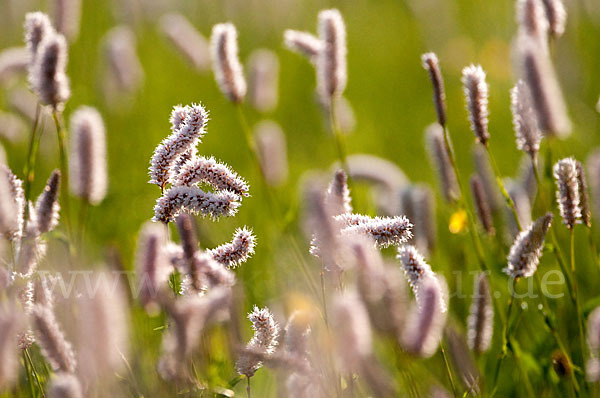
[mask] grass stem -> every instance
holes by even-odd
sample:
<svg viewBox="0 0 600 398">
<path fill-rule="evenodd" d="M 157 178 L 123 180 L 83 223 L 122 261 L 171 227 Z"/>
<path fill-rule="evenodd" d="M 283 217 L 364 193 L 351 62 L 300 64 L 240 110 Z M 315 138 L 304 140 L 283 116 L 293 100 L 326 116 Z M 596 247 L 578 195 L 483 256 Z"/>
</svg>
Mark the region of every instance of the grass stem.
<svg viewBox="0 0 600 398">
<path fill-rule="evenodd" d="M 69 196 L 69 183 L 68 162 L 66 149 L 65 130 L 62 124 L 59 114 L 55 109 L 52 114 L 57 133 L 61 176 L 61 204 L 63 208 L 63 217 L 67 235 L 70 240 L 71 237 L 70 209 Z"/>
</svg>

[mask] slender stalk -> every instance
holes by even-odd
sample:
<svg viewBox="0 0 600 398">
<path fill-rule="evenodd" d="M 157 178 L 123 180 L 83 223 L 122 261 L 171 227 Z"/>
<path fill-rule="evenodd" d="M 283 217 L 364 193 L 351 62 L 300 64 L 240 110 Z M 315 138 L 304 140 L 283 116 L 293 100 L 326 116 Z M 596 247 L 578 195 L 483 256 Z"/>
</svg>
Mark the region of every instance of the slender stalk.
<svg viewBox="0 0 600 398">
<path fill-rule="evenodd" d="M 445 367 L 447 374 L 452 390 L 454 397 L 459 397 L 454 380 L 452 374 L 447 357 L 444 347 L 443 343 L 440 341 L 440 345 L 442 356 L 444 361 Z"/>
<path fill-rule="evenodd" d="M 575 239 L 574 228 L 570 228 L 570 256 L 571 268 L 573 279 L 573 286 L 575 298 L 575 304 L 576 308 L 577 318 L 579 333 L 579 338 L 582 360 L 584 363 L 586 356 L 584 331 L 584 326 L 582 318 L 581 309 L 579 298 L 577 283 L 577 277 L 575 271 Z"/>
<path fill-rule="evenodd" d="M 511 284 L 512 288 L 509 292 L 510 295 L 506 315 L 506 322 L 501 326 L 503 327 L 502 332 L 503 343 L 502 345 L 500 357 L 497 363 L 496 368 L 494 375 L 494 383 L 493 381 L 494 389 L 492 396 L 493 396 L 498 386 L 497 384 L 501 366 L 503 361 L 507 356 L 510 337 L 510 329 L 508 324 L 510 320 L 514 299 L 513 295 L 516 284 L 515 280 L 511 278 Z"/>
<path fill-rule="evenodd" d="M 513 200 L 508 193 L 502 180 L 500 172 L 494 157 L 491 152 L 488 145 L 484 145 L 494 172 L 497 184 L 507 204 L 512 212 L 519 230 L 522 230 L 522 228 L 517 211 L 515 204 Z"/>
<path fill-rule="evenodd" d="M 259 158 L 256 147 L 256 144 L 248 123 L 246 118 L 241 104 L 236 104 L 237 114 L 238 112 L 238 118 L 244 134 L 245 140 L 251 156 L 253 162 L 261 178 L 264 180 Z"/>
<path fill-rule="evenodd" d="M 69 186 L 68 163 L 66 150 L 65 131 L 60 119 L 60 116 L 55 109 L 52 114 L 57 133 L 60 160 L 61 182 L 61 204 L 63 208 L 63 217 L 67 235 L 70 239 L 71 228 L 70 221 L 69 190 Z"/>
<path fill-rule="evenodd" d="M 29 369 L 30 369 L 41 395 L 41 397 L 45 397 L 45 395 L 40 382 L 37 371 L 36 370 L 31 357 L 27 348 L 23 350 L 24 355 L 27 361 Z"/>
<path fill-rule="evenodd" d="M 250 377 L 247 376 L 247 388 L 246 386 L 247 396 L 249 398 L 251 398 L 251 392 Z"/>
<path fill-rule="evenodd" d="M 81 253 L 83 249 L 85 236 L 85 231 L 89 218 L 91 207 L 89 202 L 87 199 L 83 199 L 80 204 L 79 215 L 79 229 L 78 244 L 79 252 Z"/>
<path fill-rule="evenodd" d="M 339 128 L 336 109 L 337 99 L 334 97 L 332 97 L 329 106 L 329 118 L 331 130 L 334 137 L 336 147 L 341 164 L 348 177 L 348 182 L 350 185 L 350 171 L 349 167 L 347 163 L 344 137 Z"/>
<path fill-rule="evenodd" d="M 25 353 L 27 351 L 23 350 L 23 359 L 29 386 L 31 397 L 35 397 L 36 396 L 35 392 L 35 388 L 32 374 L 27 357 Z"/>
<path fill-rule="evenodd" d="M 566 358 L 569 365 L 571 369 L 570 375 L 570 379 L 573 385 L 573 387 L 577 396 L 579 395 L 579 386 L 573 370 L 574 366 L 571 356 L 569 355 L 563 342 L 558 333 L 554 324 L 554 318 L 549 315 L 549 309 L 550 310 L 548 302 L 542 290 L 541 285 L 540 279 L 538 273 L 535 273 L 534 276 L 538 291 L 541 298 L 542 306 L 548 310 L 546 311 L 539 309 L 544 319 L 547 326 L 550 330 L 562 354 Z"/>
<path fill-rule="evenodd" d="M 24 189 L 26 202 L 30 199 L 30 191 L 34 180 L 35 166 L 37 155 L 39 145 L 35 144 L 40 142 L 36 140 L 36 135 L 38 128 L 41 110 L 41 106 L 38 101 L 36 108 L 34 120 L 33 124 L 28 148 L 27 161 L 26 161 L 24 173 L 26 177 L 25 180 L 25 185 Z M 27 219 L 28 210 L 28 206 L 26 206 L 25 215 L 25 219 Z"/>
</svg>

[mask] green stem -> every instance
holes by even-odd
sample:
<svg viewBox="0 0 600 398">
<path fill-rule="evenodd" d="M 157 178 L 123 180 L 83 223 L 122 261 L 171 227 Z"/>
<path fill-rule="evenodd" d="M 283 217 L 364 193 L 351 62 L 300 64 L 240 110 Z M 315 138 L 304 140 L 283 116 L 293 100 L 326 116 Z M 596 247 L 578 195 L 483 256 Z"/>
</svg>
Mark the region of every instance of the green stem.
<svg viewBox="0 0 600 398">
<path fill-rule="evenodd" d="M 350 171 L 349 167 L 347 163 L 347 157 L 345 147 L 344 137 L 340 131 L 337 118 L 337 114 L 336 109 L 337 99 L 334 97 L 332 97 L 329 106 L 329 113 L 330 125 L 332 133 L 334 137 L 336 148 L 341 165 L 350 180 Z"/>
<path fill-rule="evenodd" d="M 29 386 L 31 397 L 36 397 L 34 384 L 33 377 L 26 354 L 25 355 L 26 350 L 23 350 L 23 359 L 24 363 Z"/>
<path fill-rule="evenodd" d="M 36 370 L 31 357 L 27 348 L 23 350 L 24 354 L 25 357 L 28 362 L 28 365 L 39 390 L 41 395 L 41 397 L 45 397 L 45 395 L 40 382 L 39 379 L 38 374 Z"/>
<path fill-rule="evenodd" d="M 573 279 L 573 286 L 574 292 L 578 326 L 579 332 L 579 339 L 582 359 L 582 363 L 585 362 L 586 354 L 585 346 L 584 327 L 579 298 L 577 281 L 577 277 L 575 271 L 575 239 L 574 228 L 570 228 L 570 254 L 571 268 Z"/>
<path fill-rule="evenodd" d="M 57 133 L 60 160 L 61 182 L 61 204 L 63 208 L 63 217 L 68 238 L 70 238 L 71 229 L 70 220 L 69 191 L 69 184 L 68 163 L 66 150 L 65 131 L 60 120 L 59 113 L 55 110 L 52 114 Z"/>
<path fill-rule="evenodd" d="M 24 171 L 25 177 L 25 185 L 24 190 L 26 202 L 30 199 L 30 192 L 34 179 L 36 158 L 39 146 L 39 142 L 36 138 L 39 122 L 41 110 L 41 106 L 38 101 L 36 107 L 36 111 L 28 148 L 27 160 Z M 26 206 L 25 220 L 27 220 L 28 206 Z"/>
<path fill-rule="evenodd" d="M 506 315 L 506 320 L 503 325 L 502 334 L 503 342 L 501 350 L 501 354 L 496 366 L 493 385 L 494 385 L 494 389 L 491 395 L 493 396 L 496 391 L 498 387 L 497 383 L 501 367 L 503 361 L 506 357 L 508 352 L 508 346 L 510 338 L 510 329 L 508 324 L 510 320 L 514 299 L 513 295 L 516 283 L 515 279 L 511 279 L 511 283 L 512 289 L 509 293 L 510 295 Z"/>
<path fill-rule="evenodd" d="M 452 390 L 454 397 L 459 397 L 454 380 L 452 374 L 447 357 L 444 347 L 444 345 L 440 340 L 440 345 L 442 356 L 444 361 L 445 367 L 447 374 Z"/>
<path fill-rule="evenodd" d="M 579 395 L 579 386 L 576 378 L 574 372 L 574 365 L 571 357 L 568 353 L 565 346 L 556 329 L 554 323 L 554 319 L 549 312 L 550 310 L 548 302 L 542 290 L 541 283 L 538 273 L 535 273 L 534 275 L 539 295 L 540 295 L 543 308 L 547 309 L 545 312 L 542 308 L 540 310 L 547 326 L 550 330 L 562 354 L 566 358 L 570 368 L 570 379 L 573 385 L 573 387 L 577 396 Z"/>
<path fill-rule="evenodd" d="M 513 200 L 508 193 L 503 182 L 500 172 L 494 157 L 491 152 L 487 144 L 483 146 L 486 150 L 495 175 L 496 182 L 507 204 L 512 212 L 519 230 L 522 230 L 522 228 L 517 211 L 515 204 Z"/>
</svg>

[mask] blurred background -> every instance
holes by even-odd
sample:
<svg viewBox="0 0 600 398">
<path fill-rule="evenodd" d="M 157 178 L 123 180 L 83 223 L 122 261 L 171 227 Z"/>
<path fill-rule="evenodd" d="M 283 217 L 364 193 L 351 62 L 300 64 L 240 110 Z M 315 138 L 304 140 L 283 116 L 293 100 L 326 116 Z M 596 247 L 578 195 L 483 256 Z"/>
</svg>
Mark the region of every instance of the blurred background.
<svg viewBox="0 0 600 398">
<path fill-rule="evenodd" d="M 281 239 L 248 152 L 234 106 L 219 91 L 210 68 L 195 67 L 174 48 L 161 30 L 161 16 L 172 11 L 183 14 L 206 39 L 215 23 L 230 21 L 238 28 L 240 57 L 246 68 L 249 55 L 258 48 L 272 49 L 279 58 L 278 104 L 272 111 L 260 112 L 249 105 L 243 109 L 251 126 L 265 119 L 277 121 L 286 135 L 290 176 L 274 193 L 285 207 L 280 214 L 303 254 L 308 251 L 308 241 L 301 231 L 301 183 L 304 173 L 314 170 L 329 171 L 336 158 L 335 145 L 315 96 L 315 68 L 304 58 L 283 47 L 283 33 L 286 28 L 316 32 L 316 17 L 320 9 L 335 7 L 343 14 L 348 34 L 348 84 L 344 95 L 354 111 L 355 126 L 346 137 L 348 153 L 367 153 L 383 157 L 400 167 L 411 181 L 426 182 L 440 191 L 424 145 L 424 128 L 435 120 L 430 83 L 419 56 L 429 50 L 438 54 L 446 82 L 449 126 L 460 168 L 465 176 L 473 170 L 472 149 L 474 138 L 469 126 L 460 80 L 462 67 L 479 62 L 487 73 L 490 90 L 490 145 L 503 175 L 516 176 L 521 156 L 515 145 L 510 110 L 509 90 L 516 83 L 511 45 L 516 29 L 514 1 L 374 0 L 327 1 L 259 0 L 185 1 L 149 0 L 83 1 L 79 34 L 71 39 L 67 71 L 71 81 L 72 96 L 64 109 L 65 121 L 80 104 L 97 107 L 106 123 L 110 190 L 105 200 L 91 211 L 83 267 L 91 267 L 118 257 L 126 270 L 131 270 L 139 227 L 152 217 L 154 204 L 160 193 L 158 186 L 147 184 L 149 160 L 157 144 L 170 133 L 169 115 L 173 105 L 200 102 L 210 111 L 210 120 L 199 153 L 213 156 L 227 163 L 250 182 L 251 192 L 236 217 L 215 222 L 199 218 L 201 247 L 211 248 L 229 240 L 236 227 L 246 225 L 253 228 L 258 239 L 256 255 L 236 271 L 246 291 L 245 312 L 254 304 L 268 306 L 282 314 L 290 300 L 307 290 L 300 273 L 299 263 Z M 554 150 L 557 157 L 573 155 L 582 160 L 599 142 L 600 117 L 595 108 L 600 92 L 600 4 L 595 0 L 566 0 L 568 16 L 566 34 L 555 43 L 552 54 L 574 126 L 572 136 Z M 10 167 L 22 178 L 31 121 L 23 105 L 29 93 L 23 74 L 1 75 L 0 106 L 3 117 L 14 115 L 12 123 L 0 122 L 0 137 Z M 143 396 L 157 396 L 156 391 L 169 391 L 153 369 L 159 353 L 161 317 L 150 318 L 140 309 L 135 309 L 131 364 L 138 383 L 135 387 Z M 134 46 L 141 67 L 132 89 L 125 95 L 114 95 L 107 77 L 106 46 L 110 30 L 117 26 L 127 26 L 134 34 Z M 434 269 L 450 278 L 453 269 L 475 269 L 473 252 L 444 249 L 467 244 L 467 237 L 452 235 L 447 228 L 450 211 L 437 194 L 438 246 L 430 261 Z M 52 15 L 52 2 L 0 0 L 0 48 L 22 46 L 24 13 L 40 9 Z M 39 192 L 51 170 L 58 167 L 55 132 L 51 120 L 46 118 L 33 193 Z M 353 193 L 355 210 L 375 215 L 375 205 L 367 187 L 357 183 Z M 253 380 L 258 396 L 278 396 L 272 373 L 260 371 Z M 230 364 L 215 354 L 215 380 L 235 376 Z M 461 320 L 467 315 L 469 300 L 457 301 L 454 314 Z M 318 271 L 318 264 L 306 256 L 305 260 Z M 440 363 L 435 357 L 431 365 L 436 369 Z"/>
</svg>

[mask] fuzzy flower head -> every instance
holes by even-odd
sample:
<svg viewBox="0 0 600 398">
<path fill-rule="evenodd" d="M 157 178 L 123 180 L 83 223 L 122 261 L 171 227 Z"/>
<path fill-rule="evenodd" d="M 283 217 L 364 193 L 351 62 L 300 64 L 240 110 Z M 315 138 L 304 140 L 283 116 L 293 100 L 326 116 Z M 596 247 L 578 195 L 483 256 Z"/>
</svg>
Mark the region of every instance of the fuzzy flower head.
<svg viewBox="0 0 600 398">
<path fill-rule="evenodd" d="M 515 279 L 522 277 L 530 277 L 535 273 L 542 253 L 545 236 L 552 223 L 553 216 L 550 212 L 539 218 L 525 230 L 518 235 L 510 249 L 508 256 L 508 266 L 502 270 L 511 277 Z"/>
<path fill-rule="evenodd" d="M 542 0 L 517 0 L 517 20 L 520 30 L 526 34 L 539 40 L 541 45 L 546 46 L 545 42 L 547 37 L 549 26 Z"/>
<path fill-rule="evenodd" d="M 565 29 L 567 14 L 565 7 L 562 0 L 542 0 L 545 12 L 549 25 L 550 36 L 556 39 L 564 34 Z"/>
<path fill-rule="evenodd" d="M 47 36 L 55 33 L 54 29 L 47 14 L 37 11 L 39 12 L 31 12 L 27 14 L 26 13 L 24 26 L 25 34 L 25 40 L 26 46 L 29 52 L 30 60 L 30 65 L 33 65 L 37 56 L 38 48 L 40 44 Z"/>
<path fill-rule="evenodd" d="M 346 32 L 344 22 L 340 12 L 336 9 L 320 11 L 318 18 L 318 26 L 319 38 L 324 48 L 318 53 L 316 66 L 317 72 L 318 91 L 323 102 L 329 104 L 332 98 L 336 98 L 341 96 L 345 88 L 347 80 L 346 41 Z"/>
<path fill-rule="evenodd" d="M 255 305 L 253 311 L 248 314 L 248 318 L 252 323 L 252 328 L 254 331 L 254 335 L 246 347 L 247 350 L 256 352 L 266 356 L 274 354 L 278 344 L 279 330 L 279 325 L 274 319 L 272 314 L 267 307 L 260 309 Z M 263 364 L 261 360 L 249 353 L 242 353 L 236 364 L 236 369 L 239 374 L 249 377 L 253 376 L 255 373 Z"/>
<path fill-rule="evenodd" d="M 40 43 L 31 74 L 32 85 L 42 104 L 49 105 L 58 110 L 62 110 L 64 104 L 71 96 L 69 79 L 66 74 L 67 56 L 67 44 L 65 38 L 60 34 L 55 33 L 47 35 Z"/>
<path fill-rule="evenodd" d="M 534 159 L 537 155 L 542 135 L 537 122 L 536 116 L 533 109 L 531 95 L 527 86 L 523 80 L 519 80 L 513 89 L 511 89 L 511 109 L 513 117 L 513 124 L 516 135 L 517 148 L 525 152 Z"/>
<path fill-rule="evenodd" d="M 42 234 L 51 231 L 58 223 L 59 212 L 60 206 L 58 202 L 59 187 L 61 174 L 59 170 L 55 170 L 49 178 L 42 194 L 38 198 L 36 202 L 35 208 L 37 215 L 37 224 L 38 234 Z"/>
<path fill-rule="evenodd" d="M 561 216 L 565 225 L 571 230 L 576 223 L 580 222 L 582 215 L 580 196 L 580 191 L 578 177 L 578 171 L 577 162 L 572 158 L 564 158 L 556 163 L 553 168 L 553 175 L 556 180 L 557 188 L 556 196 Z"/>
<path fill-rule="evenodd" d="M 181 165 L 176 176 L 172 176 L 171 180 L 174 186 L 190 186 L 194 184 L 205 183 L 217 190 L 228 190 L 240 196 L 249 196 L 249 188 L 248 183 L 227 165 L 217 161 L 213 157 L 207 158 L 203 156 L 191 159 Z"/>
<path fill-rule="evenodd" d="M 577 175 L 579 196 L 580 200 L 581 214 L 581 222 L 585 224 L 587 227 L 591 227 L 591 216 L 589 198 L 587 182 L 583 165 L 578 161 L 576 161 Z"/>
<path fill-rule="evenodd" d="M 404 273 L 415 296 L 417 302 L 420 306 L 423 300 L 422 293 L 422 288 L 424 281 L 432 280 L 427 283 L 436 284 L 441 289 L 437 275 L 432 270 L 430 266 L 413 245 L 405 245 L 398 249 L 397 259 L 400 260 Z M 447 309 L 447 305 L 444 297 L 440 294 L 440 307 L 444 313 Z"/>
<path fill-rule="evenodd" d="M 488 86 L 486 82 L 486 75 L 481 66 L 470 65 L 462 70 L 462 81 L 465 95 L 472 129 L 477 139 L 481 144 L 486 145 L 489 138 L 488 125 Z"/>
<path fill-rule="evenodd" d="M 422 55 L 421 58 L 422 64 L 424 68 L 429 74 L 433 89 L 433 95 L 434 103 L 438 118 L 438 122 L 441 126 L 445 126 L 446 120 L 446 98 L 444 84 L 438 59 L 435 53 L 430 52 Z"/>
<path fill-rule="evenodd" d="M 223 191 L 215 193 L 207 192 L 195 187 L 178 186 L 167 190 L 164 195 L 157 200 L 154 210 L 155 214 L 152 220 L 156 222 L 160 221 L 166 223 L 172 222 L 184 210 L 193 214 L 197 214 L 214 219 L 224 216 L 227 217 L 235 215 L 240 205 L 240 196 L 228 191 Z"/>
<path fill-rule="evenodd" d="M 230 23 L 222 23 L 214 26 L 212 30 L 211 41 L 211 53 L 215 78 L 223 94 L 229 98 L 232 102 L 237 103 L 243 102 L 247 89 L 246 82 L 243 73 L 243 69 L 238 57 L 237 31 L 234 25 Z"/>
<path fill-rule="evenodd" d="M 361 235 L 369 237 L 373 239 L 378 247 L 388 247 L 392 245 L 398 246 L 405 243 L 412 238 L 412 224 L 405 216 L 387 217 L 371 217 L 358 214 L 342 214 L 333 218 L 344 226 L 341 230 L 341 235 Z"/>
<path fill-rule="evenodd" d="M 352 207 L 350 193 L 348 186 L 346 173 L 342 169 L 336 171 L 334 177 L 329 186 L 325 198 L 326 203 L 331 207 L 331 211 L 333 215 L 338 215 L 352 212 Z"/>
<path fill-rule="evenodd" d="M 208 251 L 215 261 L 228 268 L 235 268 L 249 259 L 254 253 L 256 242 L 256 238 L 251 229 L 245 228 L 238 228 L 234 233 L 232 241 Z"/>
<path fill-rule="evenodd" d="M 151 160 L 151 165 L 149 169 L 150 179 L 149 183 L 159 185 L 162 189 L 169 182 L 169 178 L 172 178 L 172 169 L 180 157 L 180 156 L 196 147 L 206 132 L 205 127 L 208 117 L 208 113 L 201 104 L 194 104 L 185 107 L 175 106 L 171 114 L 171 122 L 173 133 L 162 141 L 155 150 Z"/>
</svg>

